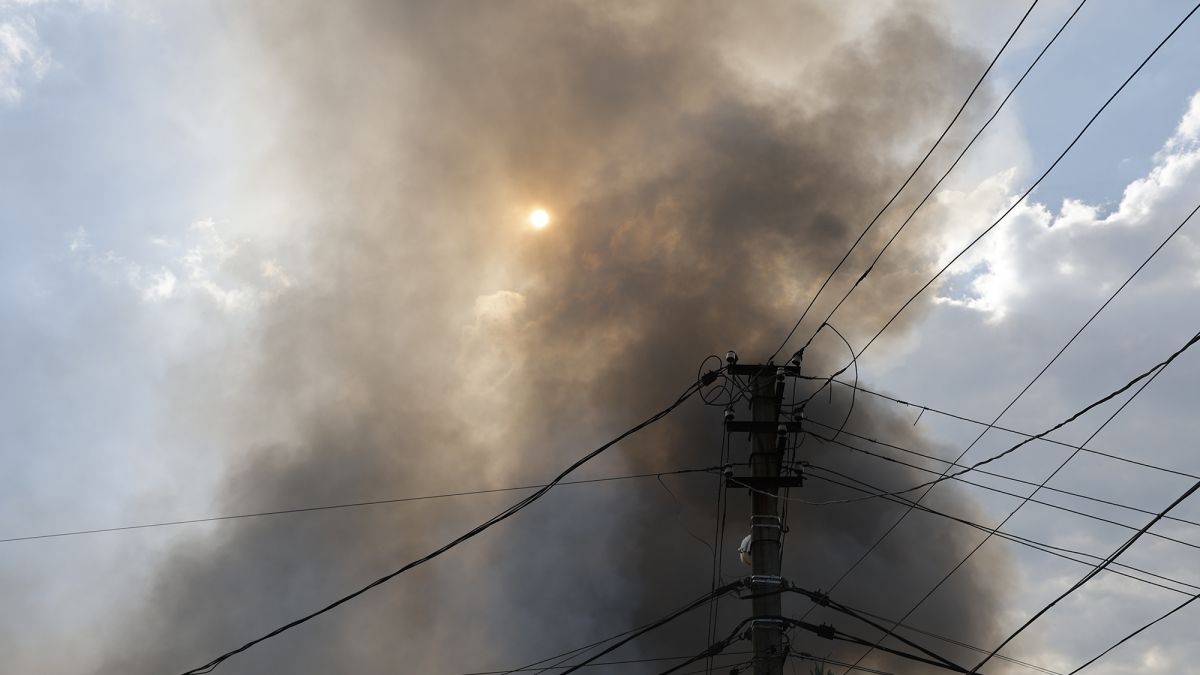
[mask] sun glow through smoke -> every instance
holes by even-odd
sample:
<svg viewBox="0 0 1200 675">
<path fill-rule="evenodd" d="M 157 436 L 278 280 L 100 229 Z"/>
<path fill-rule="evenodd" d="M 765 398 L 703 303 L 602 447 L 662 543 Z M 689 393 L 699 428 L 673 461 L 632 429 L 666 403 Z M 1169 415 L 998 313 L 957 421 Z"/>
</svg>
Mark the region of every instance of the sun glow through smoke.
<svg viewBox="0 0 1200 675">
<path fill-rule="evenodd" d="M 529 223 L 536 229 L 543 229 L 550 223 L 550 216 L 548 212 L 543 209 L 536 209 L 529 214 Z"/>
</svg>

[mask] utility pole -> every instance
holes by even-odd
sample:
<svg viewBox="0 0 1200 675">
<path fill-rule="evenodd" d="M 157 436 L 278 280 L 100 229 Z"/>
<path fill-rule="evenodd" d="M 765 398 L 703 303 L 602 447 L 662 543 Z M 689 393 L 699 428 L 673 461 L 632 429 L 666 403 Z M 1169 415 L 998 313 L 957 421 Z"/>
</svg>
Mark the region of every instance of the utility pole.
<svg viewBox="0 0 1200 675">
<path fill-rule="evenodd" d="M 749 461 L 751 476 L 747 478 L 728 478 L 727 487 L 751 489 L 751 528 L 749 550 L 752 573 L 749 579 L 749 588 L 752 601 L 751 636 L 753 642 L 755 675 L 781 675 L 785 658 L 783 635 L 786 625 L 782 618 L 782 592 L 786 585 L 781 575 L 782 535 L 786 525 L 780 514 L 779 488 L 799 485 L 800 477 L 781 477 L 782 467 L 790 432 L 800 430 L 797 422 L 781 422 L 780 417 L 787 376 L 799 374 L 799 354 L 784 368 L 770 363 L 763 365 L 738 365 L 733 353 L 728 371 L 730 375 L 750 376 L 752 422 L 743 422 L 727 419 L 727 431 L 749 431 L 752 439 Z"/>
</svg>

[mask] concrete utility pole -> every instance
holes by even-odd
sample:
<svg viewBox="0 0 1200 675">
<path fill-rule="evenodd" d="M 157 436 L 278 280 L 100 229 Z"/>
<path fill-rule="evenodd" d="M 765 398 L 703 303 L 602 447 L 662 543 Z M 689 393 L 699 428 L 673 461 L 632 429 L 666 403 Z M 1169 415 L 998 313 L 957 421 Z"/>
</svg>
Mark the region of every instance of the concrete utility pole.
<svg viewBox="0 0 1200 675">
<path fill-rule="evenodd" d="M 782 371 L 777 379 L 774 367 L 755 377 L 752 384 L 752 414 L 756 427 L 753 437 L 750 459 L 751 475 L 764 485 L 752 492 L 751 539 L 752 576 L 751 581 L 753 617 L 752 632 L 756 675 L 781 675 L 784 660 L 783 647 L 783 630 L 781 601 L 781 539 L 783 523 L 779 513 L 778 486 L 768 484 L 779 479 L 787 436 L 777 429 L 785 384 Z M 770 428 L 757 430 L 759 423 Z"/>
<path fill-rule="evenodd" d="M 748 478 L 732 478 L 726 483 L 730 487 L 750 488 L 752 505 L 750 543 L 752 573 L 749 582 L 752 605 L 751 634 L 755 656 L 754 675 L 781 675 L 785 658 L 783 635 L 786 625 L 782 619 L 782 591 L 785 583 L 781 576 L 782 536 L 785 525 L 780 515 L 779 488 L 800 484 L 798 477 L 780 477 L 790 431 L 798 430 L 798 423 L 781 423 L 780 416 L 787 376 L 800 374 L 798 359 L 788 366 L 762 365 L 730 365 L 729 374 L 751 376 L 751 422 L 726 421 L 728 431 L 751 431 L 752 448 L 749 460 L 752 475 Z"/>
</svg>

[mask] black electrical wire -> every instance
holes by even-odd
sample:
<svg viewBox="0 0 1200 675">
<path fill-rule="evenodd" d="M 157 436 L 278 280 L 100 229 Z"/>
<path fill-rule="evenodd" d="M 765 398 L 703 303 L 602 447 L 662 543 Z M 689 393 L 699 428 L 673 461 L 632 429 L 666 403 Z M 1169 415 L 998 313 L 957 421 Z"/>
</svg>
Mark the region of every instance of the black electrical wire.
<svg viewBox="0 0 1200 675">
<path fill-rule="evenodd" d="M 714 592 L 719 584 L 724 581 L 722 573 L 723 559 L 720 554 L 724 549 L 724 538 L 728 501 L 725 496 L 724 469 L 722 468 L 717 481 L 717 508 L 714 517 L 714 540 L 715 544 L 713 554 L 710 591 Z M 716 627 L 719 620 L 719 597 L 714 596 L 710 603 L 708 620 L 706 628 L 705 641 L 711 643 L 715 638 Z M 729 456 L 729 432 L 723 432 L 720 454 L 720 460 L 723 468 L 727 463 Z M 711 669 L 712 664 L 711 657 L 706 665 Z"/>
<path fill-rule="evenodd" d="M 532 670 L 549 661 L 556 661 L 549 666 L 544 666 L 536 672 L 541 673 L 560 667 L 570 667 L 561 665 L 576 655 L 603 644 L 626 636 L 650 625 L 648 623 L 579 647 L 509 670 L 501 671 L 500 675 L 505 675 Z"/>
<path fill-rule="evenodd" d="M 712 371 L 703 376 L 700 381 L 691 383 L 674 402 L 577 460 L 552 480 L 532 494 L 430 553 L 409 563 L 357 590 L 321 608 L 288 623 L 219 656 L 199 667 L 186 671 L 182 675 L 198 675 L 211 672 L 231 657 L 331 610 L 411 569 L 437 557 L 510 517 L 542 497 L 571 473 L 615 444 L 667 416 L 697 392 L 720 375 L 720 371 Z"/>
<path fill-rule="evenodd" d="M 1033 437 L 1031 433 L 982 421 L 923 404 L 911 402 L 858 385 L 854 387 L 860 392 L 909 407 L 915 407 L 949 418 L 980 426 L 989 426 L 997 430 L 1028 438 Z M 1123 456 L 1105 452 L 1086 447 L 1042 436 L 1039 440 L 1071 449 L 1077 449 L 1087 453 L 1137 466 L 1196 480 L 1200 480 L 1200 475 L 1128 458 Z M 855 386 L 841 380 L 833 380 L 838 384 L 848 387 Z"/>
<path fill-rule="evenodd" d="M 1135 69 L 1108 98 L 1046 170 L 1039 176 L 1021 196 L 1017 199 L 990 225 L 950 259 L 943 267 L 908 299 L 857 354 L 861 357 L 907 308 L 956 262 L 996 227 L 1031 194 L 1034 189 L 1051 173 L 1115 99 L 1161 49 L 1200 8 L 1200 3 L 1197 3 L 1142 61 Z"/>
<path fill-rule="evenodd" d="M 947 465 L 946 469 L 939 478 L 925 484 L 917 486 L 913 489 L 925 488 L 924 492 L 917 497 L 916 503 L 920 503 L 938 482 L 945 480 L 948 475 L 956 478 L 962 474 L 973 469 L 977 468 L 981 465 L 996 459 L 1035 439 L 1043 437 L 1052 431 L 1053 429 L 1035 436 L 1031 436 L 1004 453 L 968 468 L 954 474 L 950 474 L 950 469 L 960 461 L 995 425 L 1024 395 L 1061 356 L 1075 341 L 1083 332 L 1113 301 L 1132 281 L 1158 254 L 1176 235 L 1200 208 L 1198 204 L 1158 245 L 1143 261 L 1088 319 L 1066 342 L 1046 364 L 1042 368 L 1021 390 L 1005 407 L 995 418 L 991 424 L 986 425 L 980 433 L 955 459 L 953 464 Z M 881 534 L 864 552 L 835 582 L 832 588 L 837 588 L 840 584 L 846 578 L 866 560 L 877 548 L 907 517 L 912 510 L 911 507 L 895 520 L 890 527 Z M 848 365 L 832 375 L 827 382 L 832 382 L 836 376 L 845 371 L 849 364 Z M 855 381 L 851 386 L 854 391 L 858 390 L 857 374 Z M 1151 378 L 1156 377 L 1159 371 L 1155 371 L 1155 374 Z M 1086 446 L 1088 442 L 1084 442 L 1081 446 Z M 842 429 L 838 429 L 838 433 L 841 433 Z M 922 412 L 927 408 L 922 407 Z M 857 353 L 860 357 L 862 352 Z M 868 499 L 872 497 L 867 497 L 863 499 Z M 856 370 L 857 372 L 857 365 L 855 365 Z M 1131 382 L 1128 386 L 1132 386 Z M 1068 420 L 1065 424 L 1072 420 Z"/>
<path fill-rule="evenodd" d="M 824 593 L 799 588 L 791 587 L 787 589 L 805 596 L 818 605 L 826 607 L 855 619 L 881 631 L 885 631 L 906 645 L 915 649 L 957 671 L 963 672 L 967 670 L 962 666 L 921 645 L 902 636 L 893 634 L 871 619 L 844 605 L 834 600 Z"/>
<path fill-rule="evenodd" d="M 981 432 L 959 455 L 955 460 L 956 463 L 963 458 L 984 436 L 990 430 L 995 427 L 995 425 L 1002 417 L 1040 378 L 1057 360 L 1076 339 L 1115 298 L 1149 263 L 1166 245 L 1191 218 L 1196 213 L 1196 209 L 1192 209 L 1194 210 L 1185 218 L 1180 223 L 1151 253 L 1133 273 L 1116 290 L 1076 332 L 1062 347 L 1039 372 L 1008 404 L 996 417 L 991 424 L 987 425 Z M 841 576 L 834 585 L 834 589 L 865 560 L 874 552 L 880 543 L 882 543 L 908 515 L 912 510 L 905 512 L 870 546 L 859 559 L 854 562 Z M 1175 28 L 1151 53 L 1125 82 L 1121 86 L 1122 89 L 1129 81 L 1146 63 L 1158 50 L 1188 19 L 1197 9 L 1195 7 Z M 992 228 L 996 226 L 1021 200 L 1018 200 L 1014 205 L 991 226 L 973 242 L 966 248 L 969 248 Z M 907 302 L 887 323 L 871 341 L 872 343 L 881 334 L 908 304 Z M 1080 133 L 1071 144 L 1072 146 L 1078 140 L 1104 108 L 1102 107 Z M 919 503 L 938 481 L 929 484 L 924 493 L 918 497 L 917 502 Z M 1054 168 L 1053 164 L 1030 189 L 1030 191 Z M 1108 100 L 1104 105 L 1105 107 L 1121 90 L 1120 87 Z M 830 381 L 842 372 L 846 371 L 846 367 L 844 367 L 832 376 L 831 375 Z M 1055 164 L 1069 151 L 1071 146 L 1069 146 L 1058 159 Z M 870 346 L 870 342 L 858 354 L 859 357 Z M 856 381 L 853 386 L 857 391 L 857 376 Z M 962 249 L 964 250 L 957 255 L 961 256 L 967 249 Z M 1078 6 L 1075 11 L 1078 12 L 1082 6 L 1082 2 L 1079 8 Z M 935 279 L 943 272 L 940 272 L 933 278 Z M 917 293 L 923 292 L 924 287 Z M 947 472 L 951 469 L 948 465 Z M 1025 195 L 1030 194 L 1028 190 Z M 1200 205 L 1196 207 L 1200 210 Z M 1199 3 L 1196 7 L 1200 7 Z M 1086 442 L 1082 445 L 1086 446 Z M 910 298 L 909 302 L 913 301 Z M 924 406 L 921 411 L 924 411 Z M 916 295 L 912 297 L 915 299 Z"/>
<path fill-rule="evenodd" d="M 683 655 L 679 656 L 653 657 L 597 662 L 590 663 L 586 667 L 596 667 L 610 665 L 626 665 L 687 659 L 691 656 Z M 532 667 L 523 667 L 518 669 L 502 671 L 497 670 L 489 671 L 478 671 L 460 675 L 506 675 L 513 673 L 532 671 Z M 750 654 L 752 652 L 731 652 L 725 656 L 737 656 Z M 567 668 L 571 666 L 551 666 L 550 670 Z"/>
<path fill-rule="evenodd" d="M 788 617 L 777 617 L 782 621 L 806 631 L 813 633 L 822 638 L 847 642 L 853 644 L 870 645 L 870 642 L 860 637 L 846 633 L 828 624 L 817 625 L 808 623 L 801 620 Z M 941 660 L 928 658 L 908 652 L 884 646 L 878 646 L 880 650 L 903 658 L 954 672 L 968 673 L 967 669 L 954 666 Z"/>
<path fill-rule="evenodd" d="M 970 673 L 975 673 L 1002 649 L 1058 603 L 1085 585 L 1107 567 L 1128 549 L 1154 525 L 1158 522 L 1169 512 L 1197 491 L 1200 487 L 1199 480 L 1181 494 L 1158 514 L 1101 562 L 1088 572 L 1078 581 L 1052 601 L 1039 610 L 1006 638 L 987 656 L 971 669 Z"/>
<path fill-rule="evenodd" d="M 745 660 L 720 666 L 722 669 L 729 668 L 730 675 L 740 675 L 746 668 L 754 664 L 758 661 L 757 657 Z M 707 673 L 709 669 L 705 668 L 682 672 L 678 675 L 698 675 L 702 673 Z M 736 652 L 740 654 L 745 652 Z"/>
<path fill-rule="evenodd" d="M 0 544 L 14 542 L 102 533 L 231 520 L 352 508 L 456 497 L 539 489 L 548 484 L 528 485 L 458 492 L 342 503 L 266 511 L 132 525 L 31 535 L 0 539 Z M 720 472 L 721 466 L 605 477 L 559 482 L 558 486 L 577 485 L 670 475 Z"/>
<path fill-rule="evenodd" d="M 886 211 L 896 200 L 925 164 L 946 137 L 999 59 L 1008 47 L 1021 27 L 1037 4 L 1038 0 L 1034 0 L 1010 33 L 1004 43 L 980 76 L 949 123 L 900 186 L 861 232 L 848 250 L 825 279 L 787 335 L 768 360 L 773 360 L 797 331 L 818 298 L 864 238 Z"/>
<path fill-rule="evenodd" d="M 939 478 L 900 490 L 885 493 L 889 495 L 900 495 L 934 485 L 962 475 L 1004 457 L 1030 442 L 1041 438 L 1069 424 L 1093 409 L 1115 398 L 1143 380 L 1154 375 L 1158 371 L 1166 367 L 1200 340 L 1200 332 L 1198 332 L 1181 347 L 1167 358 L 1132 379 L 1120 388 L 1089 404 L 1065 420 L 1042 432 L 1031 436 L 998 454 L 989 457 L 952 474 L 943 474 Z M 870 499 L 875 497 L 866 497 L 859 499 L 839 500 L 814 503 L 818 505 L 825 504 L 848 503 Z"/>
<path fill-rule="evenodd" d="M 1191 219 L 1200 208 L 1199 203 L 1158 245 L 1143 261 L 1071 337 L 1042 368 L 1000 412 L 996 417 L 964 451 L 960 457 L 968 452 L 1007 413 L 1042 376 L 1109 305 L 1160 252 Z M 804 403 L 805 404 L 843 373 L 852 365 L 855 369 L 855 388 L 858 381 L 858 369 L 857 360 L 867 348 L 856 354 L 851 347 L 852 361 L 825 379 L 823 383 Z M 812 335 L 815 339 L 821 327 Z"/>
<path fill-rule="evenodd" d="M 856 401 L 857 385 L 859 381 L 859 370 L 856 352 L 847 338 L 831 324 L 825 323 L 818 329 L 818 333 L 823 328 L 829 328 L 842 340 L 851 356 L 851 360 L 847 367 L 854 366 L 854 382 L 855 386 L 852 390 L 850 403 L 842 423 L 835 434 L 835 438 L 844 430 L 851 418 Z M 821 386 L 800 403 L 798 412 L 803 413 L 809 402 L 819 394 L 834 378 L 825 379 Z M 792 405 L 793 414 L 796 415 L 797 407 Z M 838 374 L 844 372 L 847 368 L 842 368 Z M 829 393 L 832 397 L 832 387 Z"/>
<path fill-rule="evenodd" d="M 952 172 L 980 136 L 990 125 L 1033 69 L 1083 7 L 1087 0 L 1082 0 L 1026 69 L 1001 102 L 974 135 L 947 169 L 896 230 L 865 270 L 826 316 L 825 322 L 829 321 L 837 311 L 870 273 L 887 250 L 923 206 Z M 816 334 L 815 332 L 807 341 L 805 346 L 811 343 Z"/>
<path fill-rule="evenodd" d="M 951 460 L 939 458 L 937 456 L 915 450 L 902 446 L 898 446 L 894 443 L 879 441 L 874 438 L 857 434 L 851 431 L 842 431 L 842 435 L 848 436 L 885 448 L 897 450 L 902 453 L 910 454 L 922 458 L 939 462 L 952 466 L 961 467 L 968 466 Z M 1059 488 L 1053 488 L 1049 485 L 1043 485 L 1042 489 L 1064 495 L 1102 504 L 1108 506 L 1130 510 L 1135 513 L 1139 513 L 1147 515 L 1154 515 L 1153 510 L 1132 506 L 1119 502 L 1111 501 L 1101 497 L 1097 497 Z M 831 438 L 824 437 L 816 434 L 810 434 L 824 442 L 837 444 L 842 447 L 861 453 L 885 460 L 898 462 L 903 465 L 913 467 L 920 471 L 930 472 L 929 468 L 912 464 L 888 456 L 870 452 L 869 450 L 840 441 L 836 441 Z M 1032 480 L 1027 480 L 992 471 L 985 470 L 985 468 L 977 468 L 974 472 L 1016 483 L 1035 486 L 1040 485 Z M 980 483 L 974 483 L 964 478 L 954 478 L 960 482 L 976 486 L 985 490 L 991 490 L 1006 495 L 1017 497 L 1021 496 Z M 1200 527 L 1200 522 L 1183 518 L 1176 518 L 1170 514 L 1165 520 L 1171 520 L 1195 527 Z M 833 427 L 810 418 L 807 423 L 818 425 L 833 432 Z M 1059 508 L 1070 510 L 1053 503 L 1043 502 L 1035 500 L 1030 500 L 1037 503 L 1053 508 Z M 1079 515 L 1086 515 L 1090 518 L 1097 518 L 1097 516 L 1082 513 Z M 1135 531 L 1136 527 L 1130 526 L 1126 526 Z M 1195 478 L 1200 480 L 1200 476 Z M 1085 448 L 1077 448 L 1081 450 Z"/>
<path fill-rule="evenodd" d="M 902 616 L 900 622 L 906 619 L 921 606 L 952 576 L 979 550 L 990 540 L 992 534 L 989 534 L 979 542 L 951 569 Z M 1139 388 L 1102 422 L 1081 445 L 1086 445 L 1096 438 L 1097 435 L 1102 431 L 1166 369 L 1166 363 L 1162 367 L 1154 371 L 1152 375 L 1143 382 Z M 1006 515 L 997 527 L 1001 527 L 1017 514 L 1037 493 L 1047 483 L 1065 467 L 1081 451 L 1075 450 L 1052 471 L 1028 496 L 1024 497 L 1020 503 Z M 869 651 L 859 659 L 860 663 L 870 652 Z M 1179 540 L 1175 540 L 1190 546 L 1195 546 Z M 1193 340 L 1200 339 L 1200 332 Z M 967 470 L 963 469 L 958 475 Z M 928 493 L 928 489 L 922 496 Z M 1138 271 L 1143 268 L 1139 266 Z M 986 434 L 987 429 L 983 430 Z M 1200 209 L 1199 205 L 1196 209 Z M 1134 277 L 1130 276 L 1130 280 Z M 1093 315 L 1093 319 L 1097 315 Z M 1044 368 L 1042 372 L 1046 372 Z"/>
<path fill-rule="evenodd" d="M 1042 368 L 1000 412 L 990 425 L 986 426 L 974 440 L 960 453 L 955 462 L 961 460 L 994 426 L 1036 383 L 1075 341 L 1112 302 L 1128 286 L 1191 219 L 1200 208 L 1199 203 L 1158 245 L 1070 338 Z M 929 489 L 916 500 L 921 501 Z M 884 539 L 890 533 L 890 529 L 883 535 Z M 1086 446 L 1090 439 L 1080 445 Z M 857 387 L 857 379 L 853 386 Z M 901 515 L 901 521 L 906 516 Z"/>
<path fill-rule="evenodd" d="M 854 666 L 851 663 L 825 657 L 819 657 L 805 652 L 792 650 L 789 655 L 805 661 L 809 661 L 820 664 L 851 667 L 851 669 L 875 675 L 897 675 L 891 672 L 877 669 L 858 666 Z"/>
<path fill-rule="evenodd" d="M 917 628 L 909 624 L 900 624 L 900 627 L 906 630 L 942 641 L 952 645 L 983 654 L 987 654 L 989 650 L 933 632 Z M 1062 673 L 1028 662 L 998 654 L 996 658 L 1040 672 L 1050 675 L 1063 675 Z M 851 608 L 858 613 L 878 620 L 893 623 L 894 620 L 861 609 Z M 849 666 L 853 664 L 845 663 L 835 665 Z"/>
<path fill-rule="evenodd" d="M 1044 501 L 984 484 L 971 481 L 960 477 L 953 479 L 968 485 L 990 491 L 1101 522 L 1136 531 L 1137 527 L 1090 513 Z M 905 466 L 922 472 L 940 475 L 940 472 L 922 466 L 870 451 L 851 444 L 807 432 L 821 441 L 834 444 L 871 457 Z M 979 470 L 978 472 L 1055 492 L 1059 492 L 1139 512 L 1155 513 L 1145 510 L 1076 493 L 1057 490 L 1051 487 L 997 473 Z M 1200 550 L 1200 545 L 1166 535 L 1150 532 L 1148 535 Z M 937 459 L 929 455 L 908 451 L 919 456 Z M 886 447 L 897 447 L 886 443 Z M 945 463 L 949 460 L 937 460 Z"/>
<path fill-rule="evenodd" d="M 706 648 L 686 661 L 659 673 L 659 675 L 669 675 L 695 662 L 715 656 L 720 654 L 734 642 L 740 639 L 747 639 L 741 634 L 742 628 L 752 620 L 749 618 L 741 620 L 729 634 L 726 638 L 711 644 Z"/>
<path fill-rule="evenodd" d="M 915 509 L 988 533 L 1041 552 L 1090 567 L 1095 564 L 1072 556 L 1077 556 L 1102 561 L 1102 557 L 1094 554 L 1049 544 L 1001 530 L 931 508 L 923 504 L 917 504 Z M 1107 572 L 1176 593 L 1187 596 L 1200 590 L 1199 585 L 1172 578 L 1130 565 L 1114 562 Z M 831 474 L 858 484 L 854 485 L 811 472 L 805 475 L 812 478 L 862 493 L 882 495 L 884 491 L 879 487 L 862 480 L 826 467 L 810 464 L 808 469 Z M 913 501 L 902 497 L 884 496 L 884 500 L 904 506 L 913 505 Z M 1163 583 L 1122 571 L 1121 568 L 1167 582 Z M 1190 590 L 1182 590 L 1176 586 L 1183 587 Z"/>
<path fill-rule="evenodd" d="M 567 675 L 593 662 L 600 657 L 615 650 L 646 633 L 656 629 L 705 604 L 714 596 L 727 594 L 743 586 L 743 582 L 739 580 L 720 587 L 703 595 L 685 606 L 629 634 L 583 661 L 578 663 L 563 671 L 562 675 Z"/>
<path fill-rule="evenodd" d="M 1069 673 L 1068 675 L 1075 675 L 1120 646 L 1145 631 L 1183 609 L 1198 599 L 1200 599 L 1200 593 L 1193 596 L 1157 618 L 1143 625 L 1134 631 L 1124 637 Z M 998 658 L 1003 655 L 993 655 Z"/>
</svg>

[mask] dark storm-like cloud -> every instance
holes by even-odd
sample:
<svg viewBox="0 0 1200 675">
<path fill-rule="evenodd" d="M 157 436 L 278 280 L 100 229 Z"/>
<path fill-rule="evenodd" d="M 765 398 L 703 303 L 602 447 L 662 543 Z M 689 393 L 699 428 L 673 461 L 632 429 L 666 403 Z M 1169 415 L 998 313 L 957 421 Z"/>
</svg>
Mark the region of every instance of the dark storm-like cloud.
<svg viewBox="0 0 1200 675">
<path fill-rule="evenodd" d="M 253 443 L 230 431 L 225 506 L 229 509 L 294 506 L 502 485 L 539 478 L 668 401 L 692 378 L 703 355 L 733 346 L 747 359 L 764 358 L 912 161 L 913 147 L 931 139 L 981 68 L 976 55 L 952 42 L 918 9 L 874 9 L 866 34 L 852 34 L 853 11 L 812 4 L 763 4 L 761 14 L 719 4 L 398 3 L 261 2 L 247 21 L 231 7 L 231 36 L 267 75 L 246 99 L 280 121 L 260 168 L 319 204 L 295 235 L 306 244 L 305 279 L 263 311 L 260 340 L 245 361 L 253 384 L 232 394 L 244 427 L 268 418 L 290 430 L 278 443 Z M 711 479 L 679 479 L 668 499 L 656 485 L 555 491 L 547 500 L 451 554 L 223 666 L 231 672 L 464 672 L 544 656 L 644 622 L 708 589 L 710 552 L 683 533 L 694 522 L 711 527 L 714 503 Z M 135 630 L 117 629 L 109 672 L 178 672 L 257 636 L 434 548 L 506 503 L 501 499 L 440 501 L 238 524 L 179 547 L 147 593 Z M 844 599 L 897 615 L 976 541 L 976 534 L 917 513 L 902 526 L 846 586 Z M 796 507 L 785 572 L 798 586 L 828 586 L 899 513 L 871 502 L 841 507 Z M 717 464 L 721 411 L 694 405 L 616 449 L 608 468 L 653 471 Z M 987 549 L 917 616 L 929 628 L 988 645 L 1005 559 Z M 902 241 L 836 320 L 850 337 L 873 331 L 927 271 L 923 247 Z M 801 453 L 891 488 L 922 480 L 810 441 Z M 912 427 L 859 400 L 851 428 L 915 447 L 923 443 Z M 638 642 L 647 655 L 698 652 L 705 640 L 694 622 Z M 845 357 L 828 335 L 818 339 L 805 367 L 827 373 Z M 754 56 L 782 52 L 796 60 L 787 77 L 763 77 Z M 739 574 L 731 552 L 745 527 L 745 504 L 733 499 L 725 568 Z M 553 211 L 552 226 L 535 235 L 519 222 L 534 202 Z M 216 395 L 221 377 L 196 375 L 184 398 Z M 816 405 L 812 415 L 835 420 L 848 403 L 841 393 Z M 941 487 L 940 505 L 971 515 L 974 507 Z M 801 492 L 812 501 L 845 495 L 814 483 Z"/>
</svg>

